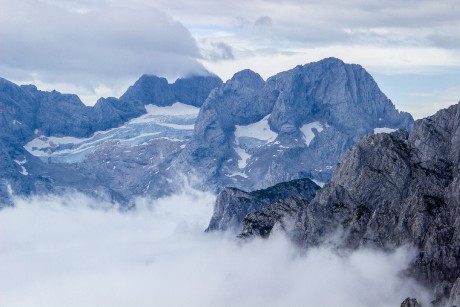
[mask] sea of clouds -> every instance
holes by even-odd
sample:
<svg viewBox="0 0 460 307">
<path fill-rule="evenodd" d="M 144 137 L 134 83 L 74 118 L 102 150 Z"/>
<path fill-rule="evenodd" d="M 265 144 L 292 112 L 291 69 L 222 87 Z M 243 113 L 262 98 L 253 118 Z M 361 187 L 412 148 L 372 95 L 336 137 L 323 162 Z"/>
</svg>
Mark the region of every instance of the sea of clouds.
<svg viewBox="0 0 460 307">
<path fill-rule="evenodd" d="M 327 248 L 315 248 L 303 253 L 280 234 L 267 240 L 237 241 L 232 234 L 203 233 L 211 216 L 215 196 L 188 189 L 176 195 L 156 200 L 139 199 L 135 210 L 124 212 L 109 204 L 105 204 L 80 194 L 15 199 L 15 207 L 0 210 L 0 306 L 17 306 L 237 306 L 398 306 L 408 295 L 424 302 L 428 300 L 427 292 L 410 279 L 403 278 L 401 273 L 408 265 L 415 251 L 407 248 L 401 248 L 391 254 L 368 250 L 360 250 L 341 257 Z"/>
</svg>

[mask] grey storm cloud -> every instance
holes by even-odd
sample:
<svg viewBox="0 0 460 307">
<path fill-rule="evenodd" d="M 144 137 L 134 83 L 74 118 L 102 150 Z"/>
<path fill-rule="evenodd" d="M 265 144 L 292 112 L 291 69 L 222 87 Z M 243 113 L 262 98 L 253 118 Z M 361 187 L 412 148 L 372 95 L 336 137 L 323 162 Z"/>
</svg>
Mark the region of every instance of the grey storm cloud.
<svg viewBox="0 0 460 307">
<path fill-rule="evenodd" d="M 205 39 L 200 40 L 201 53 L 204 59 L 214 62 L 217 62 L 223 60 L 231 60 L 235 58 L 233 52 L 233 47 L 228 44 L 224 42 L 220 41 L 216 41 Z"/>
<path fill-rule="evenodd" d="M 245 2 L 236 1 L 232 2 L 220 0 L 212 1 L 204 0 L 203 5 L 197 6 L 193 3 L 182 0 L 177 0 L 172 4 L 165 0 L 158 0 L 165 9 L 175 16 L 192 20 L 198 23 L 202 20 L 213 20 L 224 21 L 233 19 L 238 29 L 247 27 L 252 25 L 255 29 L 269 26 L 272 33 L 273 44 L 287 43 L 291 46 L 321 46 L 335 44 L 361 44 L 382 45 L 386 47 L 399 46 L 432 46 L 433 42 L 428 36 L 446 32 L 455 35 L 460 27 L 460 2 L 456 0 L 437 1 L 433 0 L 384 1 L 376 0 L 351 0 L 346 2 L 335 0 L 314 1 L 296 0 L 260 0 Z M 250 31 L 243 31 L 238 34 L 252 39 Z"/>
<path fill-rule="evenodd" d="M 457 33 L 453 33 L 445 34 L 440 33 L 438 34 L 432 34 L 427 36 L 427 40 L 431 42 L 434 46 L 440 46 L 449 49 L 460 49 L 460 38 Z M 459 26 L 459 30 L 460 32 L 460 28 Z"/>
<path fill-rule="evenodd" d="M 234 59 L 233 51 L 231 46 L 223 42 L 218 41 L 220 42 L 212 42 L 211 44 L 214 48 L 212 55 L 212 59 L 215 60 L 221 60 Z"/>
<path fill-rule="evenodd" d="M 261 16 L 263 17 L 259 17 L 254 23 L 254 27 L 260 29 L 270 29 L 272 26 L 272 20 L 270 17 L 266 16 Z"/>
<path fill-rule="evenodd" d="M 144 73 L 153 73 L 169 77 L 178 76 L 194 72 L 200 72 L 205 69 L 196 60 L 201 57 L 195 41 L 188 30 L 181 24 L 173 20 L 160 10 L 146 6 L 134 8 L 103 4 L 84 10 L 85 2 L 74 1 L 74 6 L 57 5 L 55 0 L 46 2 L 31 0 L 8 1 L 0 0 L 2 8 L 0 12 L 0 69 L 19 79 L 34 76 L 45 82 L 66 82 L 75 83 L 96 80 L 105 80 L 137 77 Z"/>
<path fill-rule="evenodd" d="M 437 1 L 428 0 L 416 1 L 402 1 L 352 0 L 345 3 L 334 0 L 315 2 L 307 1 L 287 0 L 280 3 L 276 1 L 276 5 L 280 5 L 280 14 L 270 16 L 276 21 L 276 29 L 277 36 L 289 41 L 315 45 L 344 44 L 368 44 L 390 46 L 399 46 L 403 45 L 416 46 L 433 46 L 433 40 L 428 39 L 439 33 L 450 32 L 454 35 L 460 27 L 460 21 L 458 17 L 460 10 L 460 4 L 457 0 Z M 283 6 L 288 7 L 295 7 L 295 9 L 282 11 Z"/>
</svg>

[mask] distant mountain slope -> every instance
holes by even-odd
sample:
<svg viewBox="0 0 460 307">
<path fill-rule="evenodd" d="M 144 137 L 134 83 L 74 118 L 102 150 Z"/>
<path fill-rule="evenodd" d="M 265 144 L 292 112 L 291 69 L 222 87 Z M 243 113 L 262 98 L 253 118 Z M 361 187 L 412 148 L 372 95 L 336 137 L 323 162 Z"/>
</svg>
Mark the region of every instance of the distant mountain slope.
<svg viewBox="0 0 460 307">
<path fill-rule="evenodd" d="M 222 84 L 219 78 L 212 76 L 193 76 L 178 80 L 173 84 L 169 84 L 163 79 L 176 97 L 181 97 L 190 105 L 178 104 L 173 105 L 176 101 L 165 102 L 166 98 L 159 93 L 154 97 L 136 96 L 133 92 L 144 79 L 161 79 L 153 76 L 143 76 L 122 98 L 100 98 L 94 107 L 85 106 L 77 96 L 52 92 L 39 91 L 35 86 L 19 86 L 0 78 L 0 153 L 2 157 L 0 164 L 0 204 L 7 202 L 9 186 L 14 193 L 23 194 L 57 192 L 70 188 L 94 195 L 104 195 L 124 203 L 134 196 L 142 194 L 153 187 L 163 190 L 161 186 L 151 182 L 159 172 L 160 163 L 168 164 L 183 148 L 192 135 L 194 122 L 199 109 L 195 106 L 201 105 L 213 87 Z M 145 84 L 140 90 L 147 92 L 152 90 Z M 160 109 L 153 105 L 166 106 Z"/>
<path fill-rule="evenodd" d="M 158 106 L 169 106 L 176 102 L 180 102 L 193 106 L 200 107 L 208 96 L 211 90 L 222 86 L 222 82 L 220 78 L 212 75 L 206 76 L 196 76 L 177 79 L 173 84 L 169 84 L 165 78 L 159 77 L 152 75 L 143 75 L 134 85 L 129 87 L 127 91 L 119 99 L 123 101 L 139 101 L 145 104 L 149 104 L 153 103 Z"/>
<path fill-rule="evenodd" d="M 249 70 L 244 70 L 236 74 L 220 88 L 212 92 L 202 107 L 196 123 L 193 139 L 175 162 L 175 168 L 181 171 L 195 173 L 203 179 L 202 186 L 217 189 L 229 185 L 248 190 L 263 188 L 287 180 L 308 177 L 321 182 L 328 182 L 336 165 L 346 150 L 365 134 L 372 133 L 377 129 L 392 130 L 400 128 L 410 129 L 413 120 L 410 114 L 397 111 L 391 101 L 382 93 L 373 79 L 361 66 L 348 64 L 334 58 L 329 58 L 321 61 L 304 65 L 276 75 L 265 81 L 257 74 Z"/>
</svg>

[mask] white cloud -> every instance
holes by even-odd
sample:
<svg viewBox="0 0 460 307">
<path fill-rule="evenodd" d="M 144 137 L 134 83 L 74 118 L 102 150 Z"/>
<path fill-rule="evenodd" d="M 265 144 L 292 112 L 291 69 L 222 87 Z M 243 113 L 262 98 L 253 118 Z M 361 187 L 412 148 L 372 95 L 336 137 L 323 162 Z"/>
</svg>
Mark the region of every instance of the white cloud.
<svg viewBox="0 0 460 307">
<path fill-rule="evenodd" d="M 171 15 L 181 20 L 199 40 L 206 39 L 220 41 L 232 46 L 234 59 L 217 63 L 205 60 L 201 63 L 224 79 L 228 79 L 239 70 L 249 68 L 266 77 L 296 66 L 331 56 L 340 58 L 347 62 L 361 64 L 372 74 L 414 74 L 414 82 L 418 75 L 430 73 L 447 76 L 451 70 L 460 70 L 460 45 L 457 33 L 460 28 L 460 2 L 456 0 L 439 1 L 433 0 L 407 1 L 352 0 L 346 2 L 334 0 L 316 1 L 290 0 L 275 1 L 271 0 L 237 1 L 204 1 L 204 5 L 196 6 L 192 2 L 176 1 L 172 5 L 170 1 L 160 0 L 156 3 Z M 434 113 L 439 105 L 428 101 L 422 101 L 424 113 L 417 112 L 416 117 L 425 116 Z M 267 21 L 265 31 L 259 31 L 253 26 L 264 15 Z M 388 87 L 385 92 L 389 98 L 396 98 L 400 88 Z M 404 110 L 413 110 L 405 107 L 411 101 L 398 101 L 397 107 Z M 427 90 L 438 91 L 443 90 L 435 84 L 427 84 Z"/>
<path fill-rule="evenodd" d="M 210 217 L 214 197 L 200 192 L 188 191 L 182 194 L 154 201 L 138 200 L 138 210 L 124 213 L 113 209 L 91 209 L 101 205 L 84 196 L 75 194 L 64 196 L 16 200 L 16 208 L 6 208 L 0 212 L 0 287 L 2 291 L 2 306 L 234 306 L 397 306 L 407 295 L 427 299 L 426 293 L 412 282 L 399 276 L 399 272 L 407 266 L 413 254 L 409 249 L 402 249 L 390 254 L 367 250 L 357 251 L 348 256 L 338 256 L 326 248 L 311 249 L 305 256 L 280 235 L 268 240 L 256 240 L 244 245 L 225 234 L 207 234 L 203 232 Z"/>
<path fill-rule="evenodd" d="M 94 103 L 100 94 L 118 96 L 143 73 L 155 73 L 172 79 L 187 72 L 201 70 L 203 65 L 226 80 L 239 70 L 250 68 L 267 77 L 296 66 L 331 56 L 342 58 L 344 61 L 361 64 L 373 74 L 386 74 L 391 75 L 404 73 L 419 74 L 435 71 L 438 75 L 448 70 L 460 70 L 460 45 L 456 34 L 460 26 L 460 3 L 456 0 L 438 1 L 434 0 L 408 1 L 352 0 L 345 4 L 337 0 L 315 1 L 287 0 L 279 1 L 265 0 L 243 1 L 202 0 L 199 5 L 192 1 L 146 0 L 123 1 L 119 0 L 22 0 L 16 1 L 0 0 L 2 8 L 0 12 L 0 68 L 2 76 L 23 83 L 36 83 L 46 90 L 56 88 L 62 91 L 78 93 L 86 103 Z M 436 106 L 427 104 L 423 107 L 433 114 Z M 385 92 L 391 99 L 395 92 L 390 86 Z M 428 85 L 430 91 L 440 91 L 435 85 Z M 404 108 L 404 101 L 399 107 Z"/>
<path fill-rule="evenodd" d="M 144 73 L 153 73 L 173 79 L 191 72 L 202 72 L 204 67 L 195 60 L 201 57 L 195 41 L 188 30 L 181 23 L 175 21 L 159 10 L 145 5 L 125 6 L 120 3 L 111 3 L 101 2 L 97 5 L 90 5 L 81 1 L 43 1 L 27 0 L 11 1 L 1 0 L 0 25 L 0 48 L 2 52 L 0 59 L 0 67 L 5 77 L 18 82 L 40 82 L 51 86 L 58 85 L 61 89 L 64 85 L 84 88 L 96 94 L 96 88 L 107 86 L 111 88 L 125 86 Z"/>
</svg>

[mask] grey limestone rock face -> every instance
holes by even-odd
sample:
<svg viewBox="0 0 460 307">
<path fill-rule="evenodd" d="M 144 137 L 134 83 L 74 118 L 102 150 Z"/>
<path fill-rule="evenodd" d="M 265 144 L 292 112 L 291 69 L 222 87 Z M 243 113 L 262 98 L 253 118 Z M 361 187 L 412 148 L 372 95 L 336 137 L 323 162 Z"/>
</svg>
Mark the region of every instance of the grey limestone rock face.
<svg viewBox="0 0 460 307">
<path fill-rule="evenodd" d="M 176 100 L 193 106 L 200 107 L 207 98 L 209 94 L 213 89 L 218 88 L 222 86 L 222 80 L 216 76 L 211 75 L 209 76 L 195 76 L 184 78 L 180 78 L 175 81 L 172 85 L 175 95 Z"/>
<path fill-rule="evenodd" d="M 434 291 L 434 305 L 444 305 L 450 297 L 452 302 L 457 302 L 458 286 L 456 282 L 460 275 L 460 221 L 459 217 L 460 195 L 460 103 L 440 111 L 430 117 L 416 121 L 410 134 L 401 130 L 388 134 L 379 134 L 365 136 L 347 152 L 335 171 L 331 182 L 318 191 L 314 199 L 302 209 L 300 221 L 294 220 L 296 227 L 294 239 L 302 246 L 307 247 L 328 243 L 335 244 L 338 248 L 355 249 L 363 246 L 389 250 L 405 245 L 414 246 L 419 250 L 407 273 L 426 286 Z"/>
<path fill-rule="evenodd" d="M 254 210 L 245 216 L 242 222 L 241 238 L 268 237 L 274 228 L 284 230 L 293 241 L 305 248 L 330 243 L 337 248 L 351 250 L 363 247 L 370 247 L 386 251 L 407 245 L 416 247 L 418 253 L 405 273 L 414 278 L 433 292 L 433 306 L 458 305 L 460 301 L 460 217 L 460 103 L 424 119 L 416 121 L 411 132 L 399 130 L 389 134 L 383 133 L 365 136 L 347 152 L 335 170 L 332 180 L 321 189 L 310 202 L 293 198 L 281 200 Z M 224 208 L 229 211 L 239 209 L 242 205 L 233 203 L 227 198 L 215 209 Z M 416 300 L 408 298 L 400 306 L 420 306 Z M 257 199 L 250 202 L 256 203 Z"/>
<path fill-rule="evenodd" d="M 145 104 L 155 103 L 156 105 L 163 106 L 172 105 L 175 101 L 175 96 L 172 88 L 169 84 L 166 78 L 160 77 L 153 75 L 144 75 L 136 81 L 134 85 L 130 86 L 126 92 L 120 97 L 121 100 L 126 101 L 133 101 L 137 100 Z"/>
<path fill-rule="evenodd" d="M 414 298 L 407 298 L 401 303 L 400 307 L 422 307 L 422 305 Z"/>
<path fill-rule="evenodd" d="M 213 91 L 203 105 L 196 123 L 194 136 L 191 142 L 174 163 L 177 170 L 187 173 L 195 173 L 202 177 L 202 187 L 209 187 L 217 191 L 226 186 L 233 186 L 247 190 L 261 189 L 283 181 L 307 177 L 323 182 L 329 181 L 336 164 L 347 150 L 365 134 L 373 133 L 375 128 L 381 127 L 410 129 L 413 121 L 411 116 L 407 113 L 397 111 L 391 101 L 382 93 L 373 79 L 361 66 L 346 64 L 337 59 L 331 58 L 314 63 L 310 63 L 276 75 L 264 81 L 258 74 L 248 70 L 240 71 L 220 88 Z"/>
<path fill-rule="evenodd" d="M 108 98 L 100 98 L 90 112 L 89 117 L 91 120 L 91 131 L 102 131 L 108 128 L 116 127 L 129 120 L 140 116 L 141 115 L 146 113 L 146 110 L 143 104 L 137 101 L 133 101 L 128 103 L 112 97 Z"/>
<path fill-rule="evenodd" d="M 449 306 L 460 306 L 460 276 L 454 283 L 450 291 L 448 303 Z"/>
<path fill-rule="evenodd" d="M 277 201 L 287 199 L 291 197 L 308 201 L 314 197 L 319 187 L 314 182 L 306 178 L 278 184 L 269 188 L 250 192 L 246 192 L 236 188 L 227 187 L 222 190 L 217 197 L 212 218 L 206 231 L 213 231 L 217 230 L 224 231 L 239 231 L 242 226 L 241 221 L 250 213 L 266 207 Z"/>
<path fill-rule="evenodd" d="M 298 235 L 295 231 L 298 227 L 297 223 L 301 222 L 301 214 L 309 202 L 308 200 L 291 197 L 284 200 L 277 201 L 267 206 L 252 212 L 245 216 L 242 222 L 242 229 L 238 237 L 244 239 L 256 237 L 268 238 L 274 230 L 279 230 L 287 234 L 292 239 L 296 242 Z"/>
</svg>

